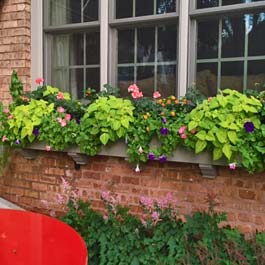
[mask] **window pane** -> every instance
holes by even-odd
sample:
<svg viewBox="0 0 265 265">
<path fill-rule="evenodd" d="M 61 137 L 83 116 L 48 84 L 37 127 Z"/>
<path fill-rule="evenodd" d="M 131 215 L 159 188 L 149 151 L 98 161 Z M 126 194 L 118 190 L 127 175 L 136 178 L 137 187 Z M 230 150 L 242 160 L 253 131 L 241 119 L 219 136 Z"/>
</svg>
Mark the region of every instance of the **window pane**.
<svg viewBox="0 0 265 265">
<path fill-rule="evenodd" d="M 70 89 L 71 93 L 74 98 L 81 98 L 83 97 L 84 89 L 84 70 L 82 69 L 70 69 L 69 73 L 70 75 Z"/>
<path fill-rule="evenodd" d="M 133 0 L 116 0 L 116 18 L 121 18 L 132 17 L 133 15 Z"/>
<path fill-rule="evenodd" d="M 218 67 L 217 63 L 198 63 L 197 66 L 196 85 L 197 89 L 201 91 L 205 96 L 212 96 L 216 95 L 217 91 L 217 77 Z"/>
<path fill-rule="evenodd" d="M 142 91 L 144 95 L 144 96 L 151 97 L 152 97 L 154 90 L 154 67 L 152 66 L 139 66 L 141 67 L 137 67 L 137 84 Z"/>
<path fill-rule="evenodd" d="M 249 89 L 254 89 L 260 91 L 265 89 L 265 60 L 260 60 L 256 61 L 249 61 L 248 64 L 248 68 L 247 87 Z"/>
<path fill-rule="evenodd" d="M 49 1 L 49 5 L 50 11 L 49 9 L 50 21 L 49 25 L 59 25 L 73 23 L 80 23 L 81 21 L 81 0 L 51 0 Z"/>
<path fill-rule="evenodd" d="M 69 75 L 67 69 L 53 69 L 52 74 L 53 72 L 51 81 L 53 86 L 65 91 L 70 91 L 68 90 L 69 84 Z"/>
<path fill-rule="evenodd" d="M 176 66 L 174 65 L 161 65 L 163 66 L 158 66 L 157 73 L 157 88 L 163 97 L 168 97 L 166 96 L 174 95 L 176 90 Z"/>
<path fill-rule="evenodd" d="M 157 0 L 157 14 L 160 14 L 172 12 L 176 12 L 176 0 Z"/>
<path fill-rule="evenodd" d="M 128 95 L 128 89 L 129 85 L 133 84 L 134 82 L 134 67 L 118 67 L 118 86 L 120 89 L 120 93 L 122 97 L 127 97 Z"/>
<path fill-rule="evenodd" d="M 197 58 L 200 59 L 217 58 L 218 56 L 218 21 L 214 20 L 214 21 L 209 20 L 211 21 L 199 22 L 198 25 L 198 32 L 197 53 Z"/>
<path fill-rule="evenodd" d="M 197 0 L 197 7 L 198 9 L 205 8 L 214 7 L 218 6 L 218 4 L 219 0 Z"/>
<path fill-rule="evenodd" d="M 76 34 L 72 34 L 70 37 L 70 48 L 69 52 L 70 56 L 70 65 L 83 65 L 84 63 L 84 40 L 83 42 L 84 37 L 83 33 L 78 33 Z"/>
<path fill-rule="evenodd" d="M 87 68 L 86 71 L 86 88 L 90 88 L 95 89 L 98 93 L 100 90 L 100 68 Z M 83 93 L 83 91 L 79 91 L 81 92 Z M 83 94 L 82 95 L 83 98 Z"/>
<path fill-rule="evenodd" d="M 122 30 L 118 31 L 118 63 L 133 63 L 134 61 L 134 31 L 135 33 L 134 29 L 132 30 Z"/>
<path fill-rule="evenodd" d="M 68 66 L 69 64 L 69 50 L 70 36 L 68 35 L 58 35 L 53 37 L 53 41 L 52 56 L 51 55 L 52 61 L 52 66 L 55 67 Z"/>
<path fill-rule="evenodd" d="M 233 57 L 244 56 L 245 32 L 245 21 L 244 17 L 240 16 L 241 17 L 231 18 L 224 18 L 222 22 L 222 57 Z"/>
<path fill-rule="evenodd" d="M 159 62 L 168 61 L 174 61 L 176 60 L 177 42 L 177 29 L 176 25 L 171 25 L 173 26 L 163 26 L 158 28 L 158 50 L 157 59 Z"/>
<path fill-rule="evenodd" d="M 246 15 L 246 20 L 248 23 L 248 29 L 247 33 L 249 34 L 249 38 L 248 55 L 250 56 L 265 55 L 265 43 L 264 39 L 265 33 L 265 13 L 259 13 L 261 14 L 250 15 Z"/>
<path fill-rule="evenodd" d="M 223 6 L 228 5 L 238 4 L 245 3 L 249 3 L 254 2 L 265 1 L 263 0 L 222 0 L 222 4 Z"/>
<path fill-rule="evenodd" d="M 221 84 L 220 88 L 223 89 L 229 88 L 237 90 L 242 92 L 243 90 L 243 75 L 244 63 L 242 62 L 223 62 L 221 65 Z"/>
<path fill-rule="evenodd" d="M 136 16 L 141 16 L 150 15 L 154 14 L 154 0 L 135 0 L 136 2 Z"/>
<path fill-rule="evenodd" d="M 98 1 L 100 0 L 84 0 L 83 8 L 84 22 L 87 22 L 94 21 L 98 20 L 99 5 Z"/>
<path fill-rule="evenodd" d="M 100 36 L 99 32 L 92 32 L 86 34 L 86 65 L 97 64 L 101 63 L 100 62 Z"/>
<path fill-rule="evenodd" d="M 155 28 L 141 28 L 143 29 L 138 29 L 137 34 L 138 41 L 137 54 L 137 62 L 143 62 L 141 63 L 148 62 L 154 62 L 155 48 Z"/>
</svg>

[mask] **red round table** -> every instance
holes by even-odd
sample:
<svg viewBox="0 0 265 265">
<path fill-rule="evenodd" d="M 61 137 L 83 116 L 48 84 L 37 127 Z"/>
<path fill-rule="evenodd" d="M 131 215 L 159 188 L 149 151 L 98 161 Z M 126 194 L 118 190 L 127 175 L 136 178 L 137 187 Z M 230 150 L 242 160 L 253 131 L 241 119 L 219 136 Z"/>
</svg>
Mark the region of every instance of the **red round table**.
<svg viewBox="0 0 265 265">
<path fill-rule="evenodd" d="M 22 211 L 6 209 L 0 209 L 0 264 L 3 265 L 87 265 L 87 251 L 85 243 L 78 233 L 68 225 L 54 218 L 39 214 L 26 211 Z"/>
</svg>

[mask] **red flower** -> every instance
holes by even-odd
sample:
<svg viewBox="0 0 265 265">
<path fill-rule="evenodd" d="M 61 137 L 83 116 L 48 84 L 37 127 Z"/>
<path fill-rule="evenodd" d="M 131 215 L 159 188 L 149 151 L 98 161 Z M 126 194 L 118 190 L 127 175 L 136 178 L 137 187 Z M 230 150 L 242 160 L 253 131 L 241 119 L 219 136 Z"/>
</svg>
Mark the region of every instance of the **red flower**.
<svg viewBox="0 0 265 265">
<path fill-rule="evenodd" d="M 40 77 L 36 79 L 35 82 L 37 85 L 41 85 L 42 82 L 43 84 L 44 80 L 44 79 Z"/>
</svg>

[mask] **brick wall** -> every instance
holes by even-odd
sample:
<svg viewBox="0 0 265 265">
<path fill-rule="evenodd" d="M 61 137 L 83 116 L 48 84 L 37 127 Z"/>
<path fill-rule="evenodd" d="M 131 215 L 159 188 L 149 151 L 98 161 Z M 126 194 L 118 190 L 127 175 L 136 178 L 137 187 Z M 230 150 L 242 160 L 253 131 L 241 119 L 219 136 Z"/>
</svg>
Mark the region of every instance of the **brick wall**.
<svg viewBox="0 0 265 265">
<path fill-rule="evenodd" d="M 0 3 L 0 90 L 1 100 L 5 105 L 10 99 L 9 89 L 10 77 L 13 69 L 17 70 L 26 90 L 30 88 L 30 41 L 30 0 L 2 0 Z"/>
<path fill-rule="evenodd" d="M 144 166 L 141 173 L 135 173 L 132 166 L 128 162 L 121 158 L 99 156 L 89 159 L 89 164 L 84 166 L 79 170 L 75 170 L 73 160 L 63 153 L 39 151 L 35 160 L 27 160 L 18 153 L 13 154 L 3 176 L 0 178 L 1 196 L 28 209 L 38 211 L 45 211 L 44 205 L 41 201 L 46 199 L 53 208 L 60 212 L 61 210 L 55 203 L 56 193 L 61 191 L 61 177 L 65 176 L 81 193 L 83 198 L 91 200 L 95 209 L 102 209 L 100 198 L 101 191 L 112 190 L 122 195 L 123 202 L 132 206 L 133 212 L 137 214 L 139 196 L 144 195 L 156 198 L 161 197 L 169 192 L 179 201 L 180 213 L 189 213 L 198 209 L 206 209 L 205 199 L 208 192 L 212 191 L 217 192 L 220 205 L 216 210 L 227 212 L 230 224 L 238 227 L 245 232 L 265 229 L 265 199 L 264 195 L 265 187 L 264 174 L 250 175 L 242 170 L 231 171 L 223 167 L 218 168 L 219 176 L 214 180 L 206 179 L 202 177 L 197 165 L 168 162 L 164 164 L 157 162 L 152 162 Z"/>
</svg>

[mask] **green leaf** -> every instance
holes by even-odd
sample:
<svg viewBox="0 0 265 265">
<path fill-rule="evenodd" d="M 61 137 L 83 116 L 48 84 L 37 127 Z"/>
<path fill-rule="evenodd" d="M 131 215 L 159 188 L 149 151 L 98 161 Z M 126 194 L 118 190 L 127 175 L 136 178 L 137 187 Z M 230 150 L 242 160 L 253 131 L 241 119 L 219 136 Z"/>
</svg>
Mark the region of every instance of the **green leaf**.
<svg viewBox="0 0 265 265">
<path fill-rule="evenodd" d="M 213 153 L 213 160 L 217 160 L 221 158 L 223 154 L 223 152 L 221 148 L 216 148 L 218 147 L 214 148 Z"/>
<path fill-rule="evenodd" d="M 199 131 L 196 135 L 197 138 L 201 140 L 205 140 L 207 135 L 206 132 L 207 131 L 201 130 L 203 131 Z"/>
<path fill-rule="evenodd" d="M 101 133 L 100 140 L 103 145 L 106 145 L 110 138 L 109 134 L 107 133 L 103 133 L 102 135 Z"/>
<path fill-rule="evenodd" d="M 194 129 L 198 126 L 199 123 L 195 121 L 191 121 L 188 125 L 188 130 L 190 131 Z"/>
<path fill-rule="evenodd" d="M 222 149 L 222 150 L 224 154 L 227 158 L 229 161 L 231 159 L 232 153 L 232 149 L 230 144 L 225 144 Z"/>
<path fill-rule="evenodd" d="M 123 127 L 128 128 L 129 128 L 129 120 L 125 118 L 121 120 L 121 123 Z"/>
<path fill-rule="evenodd" d="M 121 123 L 119 121 L 115 120 L 112 122 L 112 126 L 113 130 L 117 130 L 121 127 Z"/>
<path fill-rule="evenodd" d="M 227 139 L 227 134 L 225 130 L 223 130 L 219 129 L 216 133 L 217 138 L 220 143 L 225 143 Z"/>
<path fill-rule="evenodd" d="M 206 147 L 207 146 L 207 142 L 205 141 L 199 140 L 196 142 L 195 149 L 195 153 L 199 153 L 203 151 Z"/>
<path fill-rule="evenodd" d="M 229 131 L 228 130 L 227 135 L 230 141 L 234 144 L 236 144 L 237 139 L 237 135 L 235 131 Z"/>
</svg>

